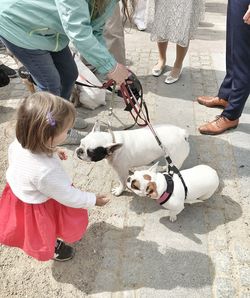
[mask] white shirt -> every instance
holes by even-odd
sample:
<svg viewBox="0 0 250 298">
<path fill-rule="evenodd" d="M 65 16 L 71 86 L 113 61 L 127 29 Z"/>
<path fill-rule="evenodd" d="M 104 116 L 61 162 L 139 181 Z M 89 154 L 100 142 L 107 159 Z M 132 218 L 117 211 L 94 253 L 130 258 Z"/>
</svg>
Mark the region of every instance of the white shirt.
<svg viewBox="0 0 250 298">
<path fill-rule="evenodd" d="M 72 181 L 65 171 L 59 158 L 56 153 L 51 157 L 50 157 L 43 153 L 39 154 L 34 154 L 29 150 L 23 148 L 19 142 L 16 140 L 10 144 L 8 152 L 9 164 L 6 174 L 7 181 L 9 184 L 14 194 L 22 201 L 27 203 L 36 204 L 42 203 L 51 198 L 67 206 L 77 208 L 88 208 L 94 206 L 96 202 L 96 197 L 94 193 L 84 192 L 72 186 Z"/>
</svg>

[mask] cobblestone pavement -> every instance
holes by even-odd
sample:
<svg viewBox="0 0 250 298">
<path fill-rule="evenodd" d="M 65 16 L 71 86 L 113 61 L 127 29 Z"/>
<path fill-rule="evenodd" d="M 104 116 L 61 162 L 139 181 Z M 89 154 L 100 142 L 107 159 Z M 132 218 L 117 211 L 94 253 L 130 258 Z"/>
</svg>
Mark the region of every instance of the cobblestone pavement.
<svg viewBox="0 0 250 298">
<path fill-rule="evenodd" d="M 186 128 L 190 134 L 191 153 L 184 165 L 184 169 L 203 162 L 217 169 L 220 179 L 220 187 L 214 196 L 206 202 L 186 207 L 174 223 L 169 222 L 166 211 L 147 199 L 135 197 L 128 191 L 118 198 L 112 197 L 111 203 L 103 208 L 94 208 L 90 213 L 90 224 L 86 236 L 78 243 L 74 245 L 77 251 L 75 258 L 69 262 L 59 264 L 52 261 L 41 263 L 31 259 L 18 250 L 0 246 L 0 261 L 1 297 L 103 297 L 165 297 L 169 298 L 184 297 L 234 297 L 245 298 L 250 297 L 250 291 L 249 186 L 250 160 L 249 156 L 250 144 L 250 102 L 248 102 L 237 129 L 219 136 L 201 136 L 196 129 L 200 124 L 220 113 L 219 109 L 209 109 L 198 104 L 195 100 L 196 95 L 215 95 L 224 76 L 225 44 L 225 16 L 227 0 L 211 0 L 206 2 L 206 13 L 204 21 L 200 25 L 196 40 L 192 40 L 180 81 L 172 85 L 164 85 L 164 76 L 155 79 L 150 75 L 151 69 L 157 60 L 156 45 L 150 42 L 148 33 L 126 29 L 127 58 L 131 68 L 139 77 L 143 85 L 147 104 L 149 108 L 152 123 L 171 123 Z M 1 152 L 0 167 L 0 191 L 4 187 L 7 162 L 7 147 L 13 136 L 14 114 L 18 102 L 27 92 L 19 79 L 13 79 L 10 85 L 0 89 L 0 148 Z M 65 167 L 71 172 L 75 185 L 90 191 L 108 193 L 117 180 L 115 175 L 105 162 L 92 163 L 83 163 L 74 157 L 74 146 L 68 146 L 69 160 L 65 162 Z M 108 116 L 109 99 L 106 106 L 92 111 L 84 109 L 77 109 L 91 125 L 97 118 L 105 122 Z M 115 113 L 125 124 L 132 124 L 131 118 L 128 113 L 123 111 L 123 102 L 115 100 Z M 175 52 L 174 46 L 170 45 L 168 51 L 167 69 L 173 64 Z M 11 59 L 0 55 L 1 59 L 11 66 L 16 66 Z M 113 118 L 114 129 L 121 128 L 121 124 Z"/>
</svg>

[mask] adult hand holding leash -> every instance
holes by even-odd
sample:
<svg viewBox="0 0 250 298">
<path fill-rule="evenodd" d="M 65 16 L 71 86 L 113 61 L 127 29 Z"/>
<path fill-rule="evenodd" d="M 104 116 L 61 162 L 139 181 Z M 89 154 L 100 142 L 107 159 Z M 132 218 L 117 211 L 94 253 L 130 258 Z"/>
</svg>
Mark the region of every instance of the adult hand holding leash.
<svg viewBox="0 0 250 298">
<path fill-rule="evenodd" d="M 121 64 L 117 63 L 115 69 L 108 73 L 108 78 L 113 80 L 120 86 L 121 84 L 125 82 L 125 80 L 129 77 L 130 73 L 126 66 L 125 66 Z"/>
</svg>

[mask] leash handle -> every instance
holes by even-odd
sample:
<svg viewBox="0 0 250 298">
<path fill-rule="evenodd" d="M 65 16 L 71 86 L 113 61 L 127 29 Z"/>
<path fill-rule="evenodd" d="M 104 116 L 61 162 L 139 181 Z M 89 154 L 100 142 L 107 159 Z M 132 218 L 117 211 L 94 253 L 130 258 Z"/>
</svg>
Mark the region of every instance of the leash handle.
<svg viewBox="0 0 250 298">
<path fill-rule="evenodd" d="M 143 99 L 143 90 L 141 85 L 140 83 L 141 96 L 140 94 L 141 100 L 141 104 L 139 103 L 137 98 L 135 96 L 129 84 L 127 83 L 125 84 L 126 88 L 124 88 L 126 93 L 127 89 L 131 92 L 127 95 L 129 102 L 134 109 L 136 113 L 136 118 L 132 115 L 136 122 L 139 126 L 146 126 L 150 122 L 149 117 L 148 110 L 146 105 Z M 138 117 L 139 118 L 145 123 L 141 125 L 137 122 Z M 135 105 L 131 99 L 131 96 L 138 107 L 138 111 Z M 142 106 L 144 106 L 146 114 L 146 116 L 143 111 Z M 143 117 L 139 114 L 142 113 Z M 122 85 L 121 88 L 123 87 Z"/>
</svg>

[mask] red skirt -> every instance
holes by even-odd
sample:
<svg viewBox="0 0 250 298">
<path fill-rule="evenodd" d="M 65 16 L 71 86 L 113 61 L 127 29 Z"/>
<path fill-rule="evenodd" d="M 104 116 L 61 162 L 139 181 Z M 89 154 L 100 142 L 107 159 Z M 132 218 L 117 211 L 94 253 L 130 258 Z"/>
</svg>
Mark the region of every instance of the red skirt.
<svg viewBox="0 0 250 298">
<path fill-rule="evenodd" d="M 29 255 L 41 261 L 46 261 L 52 259 L 54 255 L 56 239 L 59 238 L 70 243 L 80 240 L 85 232 L 88 224 L 88 215 L 87 210 L 83 209 L 73 208 L 63 205 L 53 199 L 50 199 L 43 203 L 39 204 L 32 204 L 26 203 L 17 198 L 12 191 L 9 185 L 7 184 L 0 199 L 0 243 L 6 245 L 20 248 Z"/>
</svg>

